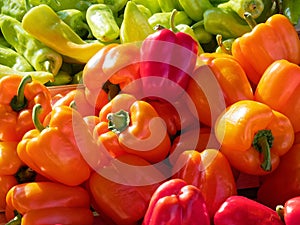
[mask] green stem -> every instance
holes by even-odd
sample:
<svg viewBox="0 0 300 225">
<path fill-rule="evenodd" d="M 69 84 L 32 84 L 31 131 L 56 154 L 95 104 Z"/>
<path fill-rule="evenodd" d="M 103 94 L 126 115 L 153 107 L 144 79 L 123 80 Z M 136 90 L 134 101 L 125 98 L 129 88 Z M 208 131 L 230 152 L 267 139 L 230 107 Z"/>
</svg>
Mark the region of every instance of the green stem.
<svg viewBox="0 0 300 225">
<path fill-rule="evenodd" d="M 276 212 L 279 216 L 284 223 L 284 206 L 282 205 L 277 205 L 276 208 Z"/>
<path fill-rule="evenodd" d="M 257 24 L 253 17 L 252 17 L 251 13 L 247 12 L 245 12 L 244 15 L 246 21 L 250 28 L 253 30 L 254 28 Z"/>
<path fill-rule="evenodd" d="M 21 225 L 21 222 L 22 216 L 19 212 L 15 211 L 15 217 L 5 224 L 6 225 Z"/>
<path fill-rule="evenodd" d="M 15 111 L 18 112 L 26 108 L 28 103 L 28 102 L 24 94 L 25 88 L 28 83 L 32 82 L 32 77 L 29 75 L 23 77 L 20 83 L 17 91 L 17 95 L 15 95 L 12 99 L 10 103 L 11 108 Z"/>
<path fill-rule="evenodd" d="M 172 13 L 171 11 L 170 24 L 170 29 L 174 32 L 178 32 L 178 29 L 176 28 L 175 21 L 175 17 L 178 11 L 175 9 L 173 9 Z"/>
<path fill-rule="evenodd" d="M 261 168 L 266 171 L 271 171 L 272 167 L 271 160 L 271 156 L 270 149 L 272 146 L 274 138 L 272 134 L 271 130 L 261 130 L 256 133 L 256 134 L 253 141 L 253 147 L 261 153 L 262 153 L 263 157 L 263 161 L 261 164 Z"/>
<path fill-rule="evenodd" d="M 123 110 L 121 110 L 115 113 L 110 113 L 107 115 L 108 123 L 108 129 L 109 129 L 118 134 L 125 130 L 129 125 L 130 121 L 130 117 L 128 112 Z"/>
<path fill-rule="evenodd" d="M 217 36 L 216 34 L 216 38 L 218 46 L 221 48 L 222 52 L 227 53 L 225 54 L 230 54 L 231 56 L 231 51 L 225 47 L 222 41 L 222 35 L 218 34 Z"/>
<path fill-rule="evenodd" d="M 45 130 L 45 128 L 39 119 L 39 115 L 42 109 L 42 106 L 40 104 L 36 104 L 33 108 L 32 114 L 32 118 L 35 128 L 41 132 L 44 128 Z"/>
</svg>

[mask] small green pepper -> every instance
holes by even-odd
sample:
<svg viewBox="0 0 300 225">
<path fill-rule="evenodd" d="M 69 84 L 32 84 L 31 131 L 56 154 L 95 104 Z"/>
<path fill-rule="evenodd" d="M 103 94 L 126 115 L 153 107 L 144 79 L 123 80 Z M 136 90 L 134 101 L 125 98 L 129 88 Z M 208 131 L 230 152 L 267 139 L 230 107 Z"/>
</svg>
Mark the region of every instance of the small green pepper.
<svg viewBox="0 0 300 225">
<path fill-rule="evenodd" d="M 152 12 L 146 7 L 144 5 L 138 4 L 137 5 L 138 9 L 148 18 L 150 18 L 152 16 Z"/>
<path fill-rule="evenodd" d="M 226 39 L 231 38 L 236 38 L 243 35 L 244 34 L 251 31 L 251 30 L 250 26 L 246 23 L 246 21 L 239 17 L 239 16 L 236 12 L 215 7 L 210 9 L 206 10 L 203 15 L 204 17 L 204 26 L 206 31 L 211 33 L 214 35 L 220 34 L 224 38 Z"/>
<path fill-rule="evenodd" d="M 81 11 L 86 11 L 89 6 L 97 2 L 97 0 L 93 1 L 86 0 L 26 0 L 31 7 L 37 6 L 43 4 L 45 4 L 49 6 L 55 11 L 59 11 L 67 9 L 77 9 Z"/>
<path fill-rule="evenodd" d="M 174 10 L 172 9 L 177 9 L 178 11 L 182 11 L 183 9 L 181 5 L 179 4 L 179 0 L 158 0 L 158 3 L 163 13 L 164 12 L 171 12 Z"/>
<path fill-rule="evenodd" d="M 209 0 L 196 0 L 198 1 L 192 0 L 179 0 L 179 2 L 183 9 L 189 17 L 195 21 L 199 21 L 203 19 L 203 14 L 205 11 L 206 10 L 213 7 Z"/>
<path fill-rule="evenodd" d="M 235 39 L 233 38 L 231 38 L 223 40 L 221 35 L 216 35 L 216 39 L 218 44 L 218 46 L 215 52 L 220 53 L 232 54 L 231 51 L 232 43 L 233 43 Z"/>
<path fill-rule="evenodd" d="M 282 0 L 282 12 L 291 22 L 294 25 L 298 24 L 300 20 L 300 0 Z"/>
<path fill-rule="evenodd" d="M 148 8 L 152 13 L 153 14 L 159 12 L 161 12 L 160 4 L 159 6 L 158 0 L 130 0 L 133 2 L 137 4 L 141 4 Z"/>
<path fill-rule="evenodd" d="M 192 25 L 191 27 L 194 31 L 194 33 L 197 39 L 200 44 L 206 44 L 210 42 L 213 38 L 213 35 L 205 30 L 204 25 L 204 21 L 202 20 Z"/>
<path fill-rule="evenodd" d="M 46 71 L 51 73 L 55 75 L 57 74 L 62 64 L 62 56 L 58 53 L 41 42 L 32 36 L 27 32 L 23 28 L 21 22 L 11 17 L 2 14 L 0 17 L 0 25 L 2 33 L 7 42 L 20 54 L 24 56 L 33 67 L 36 71 Z"/>
<path fill-rule="evenodd" d="M 1 4 L 0 11 L 1 13 L 12 17 L 18 20 L 20 22 L 27 11 L 28 10 L 28 6 L 24 0 L 20 1 L 21 0 L 1 0 L 2 3 Z"/>
<path fill-rule="evenodd" d="M 170 28 L 170 20 L 172 12 L 160 12 L 152 15 L 148 20 L 148 21 L 152 28 L 158 25 L 162 26 L 166 28 Z M 183 11 L 178 11 L 176 15 L 174 23 L 176 24 L 174 25 L 182 24 L 191 25 L 193 21 L 191 20 L 193 19 L 189 18 L 187 14 Z"/>
<path fill-rule="evenodd" d="M 148 19 L 139 9 L 136 4 L 132 1 L 128 1 L 125 7 L 124 14 L 124 18 L 120 28 L 120 39 L 121 43 L 126 43 L 138 41 L 142 41 L 149 35 L 155 32 L 153 28 L 149 25 Z"/>
<path fill-rule="evenodd" d="M 49 81 L 46 83 L 44 84 L 47 86 L 54 86 L 65 85 L 70 84 L 73 78 L 72 77 L 69 73 L 60 70 L 56 76 L 55 76 L 53 81 Z"/>
<path fill-rule="evenodd" d="M 103 4 L 93 4 L 87 9 L 86 14 L 86 19 L 94 37 L 103 42 L 109 42 L 115 40 L 119 37 L 120 34 L 120 30 L 114 17 L 112 10 L 107 5 Z"/>
<path fill-rule="evenodd" d="M 5 46 L 0 45 L 0 64 L 3 65 L 7 66 L 15 70 L 20 71 L 26 72 L 27 71 L 31 71 L 35 70 L 33 68 L 27 60 L 20 54 L 14 50 Z"/>
<path fill-rule="evenodd" d="M 82 11 L 75 9 L 67 9 L 63 10 L 56 12 L 59 17 L 67 24 L 82 38 L 92 39 L 93 37 L 91 30 L 86 21 L 86 19 L 85 15 Z"/>
<path fill-rule="evenodd" d="M 110 7 L 110 8 L 114 14 L 116 14 L 123 9 L 128 1 L 129 0 L 96 0 L 97 3 L 104 4 Z"/>
</svg>

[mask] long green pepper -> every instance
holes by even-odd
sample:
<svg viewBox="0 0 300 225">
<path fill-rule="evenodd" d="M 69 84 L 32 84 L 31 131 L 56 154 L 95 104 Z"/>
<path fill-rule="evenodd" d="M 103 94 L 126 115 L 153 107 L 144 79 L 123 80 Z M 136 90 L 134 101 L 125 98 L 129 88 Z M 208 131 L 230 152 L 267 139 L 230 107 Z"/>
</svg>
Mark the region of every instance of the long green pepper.
<svg viewBox="0 0 300 225">
<path fill-rule="evenodd" d="M 63 61 L 62 56 L 33 37 L 23 29 L 21 22 L 9 16 L 4 15 L 0 15 L 0 25 L 1 31 L 6 41 L 20 54 L 24 56 L 33 67 L 37 71 L 44 71 L 52 73 L 53 75 L 57 74 L 61 66 Z"/>
<path fill-rule="evenodd" d="M 209 0 L 179 0 L 179 3 L 182 7 L 189 17 L 195 21 L 199 21 L 203 19 L 203 13 L 208 9 L 213 7 Z"/>
<path fill-rule="evenodd" d="M 151 16 L 148 20 L 148 21 L 151 26 L 151 27 L 155 27 L 156 25 L 160 25 L 166 28 L 170 28 L 170 20 L 172 12 L 159 12 L 161 13 L 156 13 Z M 185 12 L 186 11 L 177 11 L 174 23 L 175 25 L 182 24 L 191 25 L 193 21 L 192 20 Z"/>
</svg>

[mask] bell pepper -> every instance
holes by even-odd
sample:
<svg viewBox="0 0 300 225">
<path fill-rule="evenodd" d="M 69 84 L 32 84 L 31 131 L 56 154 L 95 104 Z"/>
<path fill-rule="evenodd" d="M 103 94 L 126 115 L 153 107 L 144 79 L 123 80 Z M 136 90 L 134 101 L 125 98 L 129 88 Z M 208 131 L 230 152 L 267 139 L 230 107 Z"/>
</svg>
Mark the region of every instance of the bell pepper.
<svg viewBox="0 0 300 225">
<path fill-rule="evenodd" d="M 232 45 L 232 55 L 241 65 L 245 71 L 250 81 L 255 85 L 257 85 L 262 75 L 268 67 L 270 65 L 275 61 L 281 59 L 285 59 L 292 63 L 299 64 L 300 62 L 300 41 L 297 33 L 294 27 L 288 19 L 288 18 L 280 14 L 274 14 L 264 23 L 260 23 L 255 26 L 254 27 L 251 32 L 245 33 L 243 36 L 236 38 Z M 255 48 L 259 46 L 259 51 Z M 253 43 L 256 46 L 254 49 Z"/>
<path fill-rule="evenodd" d="M 73 224 L 78 225 L 80 224 L 93 225 L 93 214 L 89 207 L 90 207 L 90 197 L 88 192 L 83 188 L 79 186 L 72 187 L 63 185 L 63 184 L 51 182 L 28 182 L 30 183 L 19 184 L 12 187 L 8 192 L 6 197 L 6 201 L 8 205 L 22 215 L 21 220 L 21 225 L 54 224 Z M 12 224 L 17 221 L 12 220 L 11 223 Z"/>
<path fill-rule="evenodd" d="M 284 204 L 285 205 L 278 205 L 276 208 L 276 210 L 279 215 L 283 220 L 285 224 L 286 225 L 292 225 L 297 224 L 300 220 L 300 197 L 298 196 L 287 200 Z"/>
<path fill-rule="evenodd" d="M 193 79 L 190 80 L 187 91 L 193 102 L 193 103 L 197 110 L 195 115 L 204 125 L 213 126 L 218 115 L 228 106 L 240 100 L 250 99 L 251 101 L 254 97 L 252 88 L 242 67 L 232 56 L 225 53 L 202 53 L 199 58 L 203 62 L 204 66 L 199 67 L 193 74 Z M 206 75 L 206 78 L 202 77 Z M 208 82 L 211 85 L 207 85 Z M 214 88 L 214 91 L 210 90 Z"/>
<path fill-rule="evenodd" d="M 143 42 L 141 48 L 141 53 L 140 74 L 141 76 L 144 94 L 147 96 L 153 96 L 153 97 L 166 99 L 169 101 L 173 101 L 179 98 L 187 87 L 191 74 L 195 67 L 198 50 L 198 43 L 189 35 L 182 32 L 176 32 L 176 28 L 174 26 L 174 18 L 177 11 L 173 10 L 171 18 L 171 29 L 162 29 L 147 37 Z"/>
<path fill-rule="evenodd" d="M 251 225 L 255 224 L 266 225 L 284 225 L 276 211 L 272 209 L 249 198 L 242 196 L 231 196 L 226 199 L 214 216 L 214 225 L 229 225 L 227 224 L 236 225 Z"/>
<path fill-rule="evenodd" d="M 147 16 L 140 11 L 135 1 L 128 1 L 125 7 L 124 11 L 124 15 L 121 26 L 120 27 L 120 42 L 123 43 L 137 42 L 142 41 L 149 35 L 153 33 L 154 33 L 154 29 L 149 24 Z M 140 27 L 137 30 L 136 27 Z"/>
<path fill-rule="evenodd" d="M 93 172 L 88 182 L 88 191 L 89 189 L 92 197 L 92 207 L 101 215 L 111 218 L 116 224 L 129 225 L 137 225 L 141 221 L 145 214 L 149 204 L 152 195 L 159 185 L 166 178 L 154 166 L 145 160 L 137 156 L 129 154 L 124 154 L 111 161 L 106 167 L 100 168 L 97 172 Z"/>
<path fill-rule="evenodd" d="M 202 194 L 199 188 L 193 185 L 188 185 L 184 180 L 180 179 L 172 179 L 165 182 L 158 187 L 152 196 L 146 213 L 143 221 L 142 225 L 155 225 L 166 224 L 173 225 L 182 224 L 197 225 L 210 225 L 210 220 L 205 202 Z"/>
<path fill-rule="evenodd" d="M 19 158 L 17 154 L 17 148 L 18 142 L 0 142 L 0 166 L 1 170 L 0 172 L 0 176 L 7 175 L 12 175 L 16 174 L 19 169 L 23 164 L 21 160 Z"/>
<path fill-rule="evenodd" d="M 283 114 L 272 109 L 268 106 L 262 103 L 252 100 L 241 100 L 229 106 L 218 118 L 215 125 L 215 134 L 221 145 L 220 151 L 225 155 L 233 167 L 242 172 L 254 175 L 264 175 L 273 172 L 278 166 L 280 162 L 280 157 L 287 153 L 293 144 L 294 138 L 294 131 L 290 120 Z"/>
<path fill-rule="evenodd" d="M 51 110 L 51 95 L 48 89 L 42 84 L 36 81 L 32 80 L 31 76 L 26 76 L 24 77 L 16 75 L 12 75 L 10 76 L 6 76 L 0 79 L 0 110 L 1 114 L 0 125 L 0 141 L 17 141 L 21 140 L 24 134 L 29 130 L 33 129 L 34 125 L 31 118 L 32 110 L 33 106 L 38 103 L 43 106 L 43 110 L 39 116 L 39 120 L 43 121 L 45 117 Z"/>
<path fill-rule="evenodd" d="M 90 58 L 105 45 L 97 41 L 88 43 L 83 40 L 58 16 L 52 8 L 45 4 L 41 4 L 32 8 L 27 12 L 23 18 L 22 23 L 22 27 L 31 35 L 52 49 L 64 56 L 63 60 L 66 62 L 80 63 L 84 64 L 87 63 Z M 33 23 L 36 26 L 32 26 Z"/>
<path fill-rule="evenodd" d="M 229 163 L 225 156 L 219 151 L 215 149 L 206 149 L 200 153 L 195 150 L 186 150 L 180 155 L 173 168 L 173 178 L 178 178 L 182 179 L 188 183 L 195 186 L 199 188 L 205 200 L 209 215 L 211 219 L 224 201 L 229 197 L 237 194 L 237 190 L 236 185 L 231 168 Z"/>
<path fill-rule="evenodd" d="M 106 123 L 110 133 L 114 137 L 118 140 L 114 145 L 118 148 L 122 149 L 127 152 L 141 157 L 149 162 L 156 163 L 165 159 L 169 152 L 170 146 L 171 144 L 169 136 L 163 120 L 149 103 L 145 101 L 136 99 L 133 95 L 125 94 L 120 94 L 115 97 L 107 104 L 102 108 L 99 114 L 100 121 Z M 99 141 L 102 142 L 106 133 L 103 136 L 99 135 Z"/>
<path fill-rule="evenodd" d="M 11 175 L 0 175 L 0 212 L 4 212 L 6 209 L 7 204 L 6 203 L 6 196 L 9 190 L 18 183 L 15 177 Z"/>
<path fill-rule="evenodd" d="M 106 103 L 117 94 L 121 90 L 117 90 L 117 87 L 124 91 L 133 93 L 140 92 L 140 88 L 135 85 L 134 81 L 140 78 L 139 71 L 140 49 L 134 44 L 129 43 L 127 44 L 109 44 L 104 47 L 91 58 L 84 68 L 82 76 L 83 83 L 85 86 L 85 91 L 88 102 L 98 110 L 99 110 L 104 106 L 103 102 Z M 102 89 L 106 90 L 111 98 L 107 99 L 107 94 Z M 109 94 L 110 92 L 114 93 Z"/>
<path fill-rule="evenodd" d="M 32 169 L 51 180 L 57 181 L 67 185 L 73 186 L 81 184 L 89 178 L 91 169 L 90 166 L 81 153 L 80 147 L 78 144 L 74 129 L 75 125 L 79 126 L 82 133 L 86 132 L 84 129 L 88 130 L 87 126 L 79 112 L 67 106 L 59 106 L 54 108 L 51 112 L 51 117 L 48 124 L 44 126 L 38 118 L 38 113 L 42 110 L 41 105 L 38 104 L 34 106 L 33 113 L 33 119 L 35 128 L 27 132 L 17 146 L 17 152 L 21 160 Z M 76 176 L 72 176 L 72 174 L 76 174 Z"/>
<path fill-rule="evenodd" d="M 265 71 L 262 76 L 260 81 L 257 86 L 255 93 L 255 99 L 268 105 L 272 108 L 282 113 L 287 116 L 290 120 L 294 128 L 294 132 L 300 131 L 300 120 L 298 115 L 297 117 L 297 112 L 299 112 L 300 106 L 300 101 L 298 97 L 299 93 L 298 85 L 300 84 L 299 74 L 300 72 L 300 66 L 283 59 L 274 61 Z"/>
<path fill-rule="evenodd" d="M 286 201 L 292 198 L 300 195 L 300 191 L 299 188 L 300 182 L 298 178 L 300 174 L 300 165 L 299 161 L 300 153 L 300 144 L 294 144 L 290 150 L 281 158 L 280 163 L 277 169 L 272 173 L 262 177 L 260 186 L 257 193 L 257 200 L 263 204 L 268 206 L 274 208 L 278 205 L 284 205 Z"/>
</svg>

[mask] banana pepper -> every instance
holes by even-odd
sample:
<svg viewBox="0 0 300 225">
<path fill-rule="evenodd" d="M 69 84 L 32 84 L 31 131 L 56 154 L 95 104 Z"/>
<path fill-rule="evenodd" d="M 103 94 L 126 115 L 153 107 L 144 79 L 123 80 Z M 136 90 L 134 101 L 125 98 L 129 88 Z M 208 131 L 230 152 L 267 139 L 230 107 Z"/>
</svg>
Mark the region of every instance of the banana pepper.
<svg viewBox="0 0 300 225">
<path fill-rule="evenodd" d="M 34 128 L 31 116 L 34 105 L 38 103 L 43 106 L 43 110 L 39 116 L 39 120 L 43 121 L 46 116 L 51 110 L 51 95 L 48 89 L 42 84 L 36 81 L 32 81 L 31 76 L 26 76 L 24 77 L 16 75 L 12 75 L 10 76 L 6 76 L 0 79 L 0 109 L 1 115 L 0 132 L 0 141 L 20 141 L 25 133 L 30 130 Z"/>
<path fill-rule="evenodd" d="M 88 129 L 81 115 L 75 110 L 67 106 L 56 106 L 51 112 L 51 116 L 48 124 L 44 125 L 41 122 L 38 118 L 38 114 L 42 109 L 40 103 L 34 106 L 32 118 L 34 122 L 35 128 L 27 132 L 19 143 L 17 149 L 18 155 L 23 162 L 35 171 L 40 174 L 51 180 L 63 183 L 63 184 L 73 186 L 81 184 L 89 178 L 91 170 L 91 168 L 82 155 L 77 143 L 77 141 L 74 133 L 73 122 L 74 120 L 83 129 L 89 130 Z M 72 176 L 72 174 L 76 174 L 76 176 Z"/>
<path fill-rule="evenodd" d="M 98 139 L 100 143 L 108 143 L 107 138 L 117 141 L 109 144 L 116 146 L 112 149 L 120 149 L 128 153 L 136 155 L 150 162 L 155 163 L 159 162 L 165 159 L 169 152 L 171 144 L 167 129 L 163 120 L 149 103 L 145 101 L 136 99 L 133 95 L 125 94 L 120 94 L 115 97 L 107 104 L 102 108 L 99 114 L 100 121 L 107 124 L 107 128 L 111 131 L 105 132 L 103 136 L 100 132 Z M 112 148 L 107 147 L 105 146 L 109 152 Z"/>
<path fill-rule="evenodd" d="M 221 145 L 220 151 L 226 156 L 233 167 L 242 172 L 254 175 L 264 175 L 270 173 L 276 169 L 280 162 L 280 157 L 287 153 L 292 146 L 294 139 L 294 131 L 291 122 L 286 116 L 281 113 L 271 109 L 270 107 L 262 103 L 252 100 L 241 100 L 229 106 L 218 118 L 215 125 L 215 134 Z"/>
<path fill-rule="evenodd" d="M 11 220 L 8 224 L 16 224 L 19 219 L 19 224 L 25 225 L 44 224 L 71 224 L 78 225 L 82 224 L 91 225 L 93 224 L 93 214 L 89 207 L 90 207 L 90 197 L 87 191 L 83 188 L 79 186 L 71 187 L 59 183 L 49 182 L 28 182 L 30 183 L 19 184 L 12 187 L 8 192 L 6 197 L 6 201 L 9 207 L 14 209 L 22 215 Z"/>
<path fill-rule="evenodd" d="M 23 28 L 30 34 L 37 39 L 49 47 L 53 49 L 64 56 L 64 61 L 68 62 L 81 63 L 85 63 L 97 52 L 105 45 L 97 41 L 88 43 L 83 40 L 58 16 L 52 8 L 45 4 L 41 4 L 32 8 L 27 12 L 23 18 L 22 23 Z"/>
<path fill-rule="evenodd" d="M 199 225 L 210 225 L 210 220 L 208 212 L 204 198 L 199 188 L 193 185 L 188 185 L 184 180 L 180 179 L 170 179 L 159 186 L 153 194 L 150 201 L 148 208 L 143 221 L 142 225 L 161 225 L 165 224 L 174 225 L 180 224 Z"/>
</svg>

